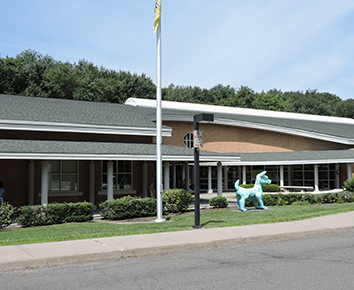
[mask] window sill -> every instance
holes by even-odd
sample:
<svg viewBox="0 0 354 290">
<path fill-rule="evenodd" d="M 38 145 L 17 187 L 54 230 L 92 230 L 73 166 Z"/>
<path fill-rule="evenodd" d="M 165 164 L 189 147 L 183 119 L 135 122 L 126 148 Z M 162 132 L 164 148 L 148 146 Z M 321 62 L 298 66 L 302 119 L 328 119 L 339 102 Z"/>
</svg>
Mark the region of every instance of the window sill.
<svg viewBox="0 0 354 290">
<path fill-rule="evenodd" d="M 83 193 L 78 191 L 49 191 L 48 193 L 48 197 L 58 197 L 75 196 L 83 196 Z M 38 197 L 41 197 L 41 193 L 38 193 Z"/>
<path fill-rule="evenodd" d="M 132 194 L 136 194 L 136 190 L 126 189 L 114 189 L 113 191 L 113 195 L 123 195 Z M 107 195 L 107 190 L 101 190 L 103 191 L 98 191 L 98 195 Z"/>
</svg>

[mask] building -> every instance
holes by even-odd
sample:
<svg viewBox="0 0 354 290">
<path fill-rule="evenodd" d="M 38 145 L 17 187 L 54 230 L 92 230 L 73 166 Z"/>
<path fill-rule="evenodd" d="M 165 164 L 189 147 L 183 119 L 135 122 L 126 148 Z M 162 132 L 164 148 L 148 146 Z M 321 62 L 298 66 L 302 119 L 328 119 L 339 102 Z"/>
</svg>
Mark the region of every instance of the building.
<svg viewBox="0 0 354 290">
<path fill-rule="evenodd" d="M 96 206 L 103 201 L 126 195 L 151 196 L 154 191 L 155 181 L 156 147 L 153 140 L 156 135 L 155 123 L 146 118 L 155 112 L 151 108 L 139 108 L 127 105 L 29 97 L 8 95 L 0 95 L 2 110 L 0 117 L 1 138 L 0 143 L 0 180 L 4 181 L 6 190 L 5 201 L 17 206 L 39 204 L 45 205 L 51 202 L 67 202 L 90 201 Z M 184 174 L 189 171 L 188 163 L 193 161 L 193 150 L 186 148 L 163 144 L 162 153 L 164 162 L 184 164 Z M 202 152 L 199 160 L 211 162 L 239 160 L 238 156 L 228 154 L 211 152 Z M 172 129 L 163 125 L 162 134 L 166 138 L 172 136 Z"/>
<path fill-rule="evenodd" d="M 156 100 L 128 99 L 126 105 L 6 95 L 0 95 L 2 110 L 0 117 L 1 130 L 0 151 L 0 180 L 4 181 L 6 190 L 5 200 L 16 206 L 62 202 L 90 201 L 96 206 L 103 201 L 126 195 L 150 196 L 154 194 L 156 154 L 155 138 Z M 203 134 L 204 146 L 200 152 L 201 182 L 200 189 L 205 192 L 233 190 L 233 184 L 237 178 L 244 183 L 251 183 L 258 172 L 265 170 L 274 183 L 284 186 L 310 186 L 316 191 L 340 188 L 345 180 L 352 176 L 352 164 L 354 160 L 354 120 L 351 119 L 203 105 L 168 102 L 162 101 L 162 128 L 163 144 L 162 148 L 164 189 L 179 187 L 190 188 L 194 180 L 192 167 L 194 154 L 192 136 L 194 115 L 205 112 L 214 114 L 214 122 L 199 124 Z"/>
</svg>

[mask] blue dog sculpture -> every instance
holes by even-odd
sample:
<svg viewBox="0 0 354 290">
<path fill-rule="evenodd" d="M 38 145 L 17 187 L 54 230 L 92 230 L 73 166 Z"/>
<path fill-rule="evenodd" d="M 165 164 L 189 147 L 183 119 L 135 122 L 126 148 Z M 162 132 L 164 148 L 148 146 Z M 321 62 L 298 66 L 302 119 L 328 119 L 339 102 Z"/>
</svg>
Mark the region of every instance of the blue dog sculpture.
<svg viewBox="0 0 354 290">
<path fill-rule="evenodd" d="M 265 175 L 267 171 L 264 171 L 256 175 L 256 180 L 255 184 L 253 188 L 244 188 L 239 186 L 239 181 L 238 179 L 235 183 L 236 194 L 238 209 L 242 211 L 248 211 L 245 207 L 245 203 L 246 199 L 251 199 L 256 209 L 267 209 L 269 208 L 265 207 L 262 200 L 263 194 L 262 184 L 270 184 L 271 180 Z"/>
</svg>

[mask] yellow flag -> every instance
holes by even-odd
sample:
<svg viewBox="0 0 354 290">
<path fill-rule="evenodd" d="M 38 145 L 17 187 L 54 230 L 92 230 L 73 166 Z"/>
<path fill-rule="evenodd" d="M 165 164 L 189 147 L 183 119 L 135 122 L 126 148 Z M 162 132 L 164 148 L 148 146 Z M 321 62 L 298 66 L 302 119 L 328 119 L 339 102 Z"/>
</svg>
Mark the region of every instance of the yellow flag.
<svg viewBox="0 0 354 290">
<path fill-rule="evenodd" d="M 156 0 L 155 9 L 154 26 L 154 34 L 157 30 L 159 25 L 159 21 L 161 13 L 161 0 Z"/>
</svg>

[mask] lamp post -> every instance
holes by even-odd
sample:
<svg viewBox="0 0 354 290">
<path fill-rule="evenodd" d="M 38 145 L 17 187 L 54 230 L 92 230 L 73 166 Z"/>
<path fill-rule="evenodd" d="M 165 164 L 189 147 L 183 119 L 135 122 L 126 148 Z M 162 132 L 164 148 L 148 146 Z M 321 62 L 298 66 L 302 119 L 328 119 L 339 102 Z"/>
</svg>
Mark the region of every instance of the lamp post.
<svg viewBox="0 0 354 290">
<path fill-rule="evenodd" d="M 194 139 L 194 191 L 194 196 L 195 202 L 194 200 L 195 208 L 195 224 L 192 228 L 201 228 L 200 221 L 200 185 L 199 178 L 200 180 L 199 171 L 199 148 L 202 147 L 202 143 L 201 139 L 198 139 L 201 135 L 199 131 L 199 122 L 204 121 L 214 122 L 214 115 L 212 114 L 206 114 L 202 113 L 204 114 L 199 114 L 194 116 L 194 129 L 193 133 Z"/>
</svg>

